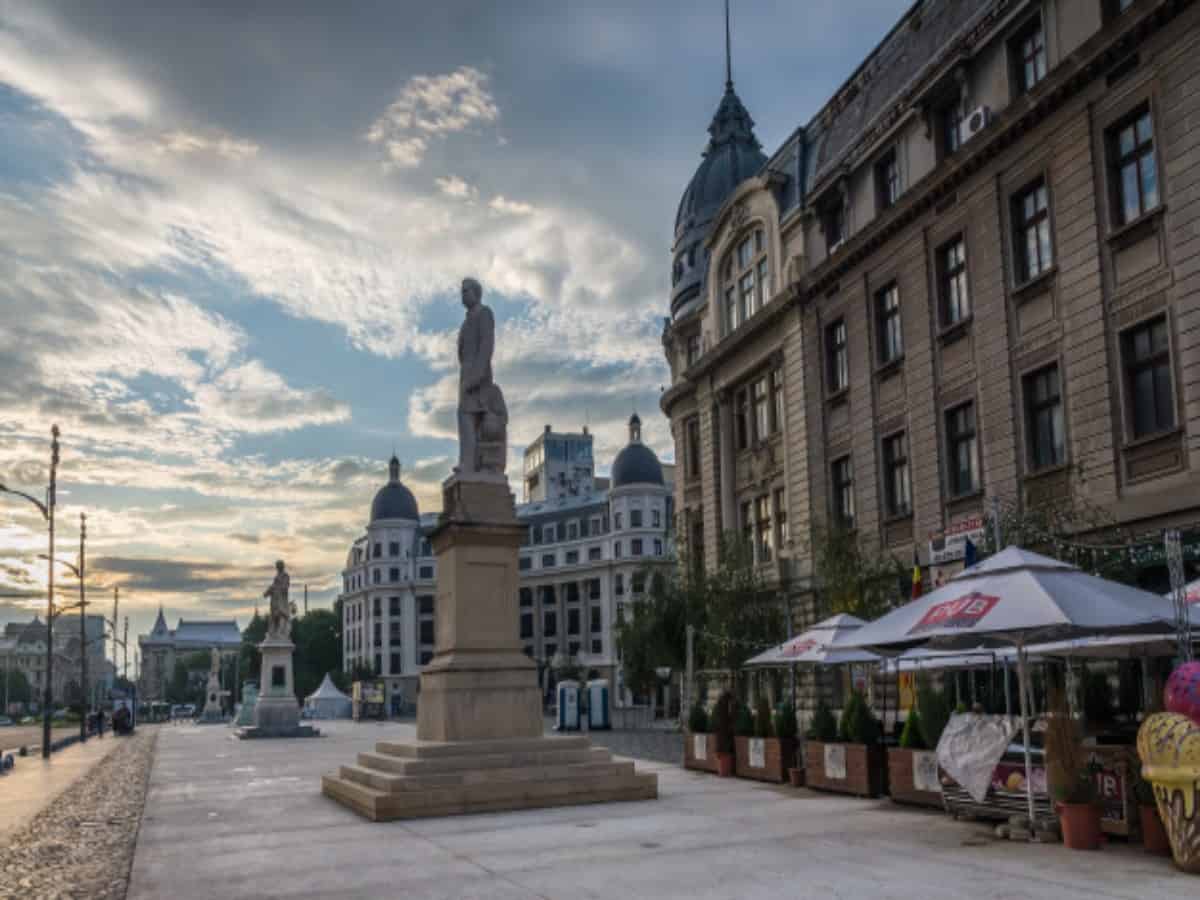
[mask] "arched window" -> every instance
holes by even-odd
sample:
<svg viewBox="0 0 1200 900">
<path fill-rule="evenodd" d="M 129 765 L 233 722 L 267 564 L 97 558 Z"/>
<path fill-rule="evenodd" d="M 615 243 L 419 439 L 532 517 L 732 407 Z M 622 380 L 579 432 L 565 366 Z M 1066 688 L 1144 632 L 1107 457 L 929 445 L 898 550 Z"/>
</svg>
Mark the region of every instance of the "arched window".
<svg viewBox="0 0 1200 900">
<path fill-rule="evenodd" d="M 757 228 L 745 235 L 725 257 L 721 271 L 721 280 L 724 328 L 726 334 L 731 333 L 760 309 L 770 300 L 772 293 L 770 270 L 765 235 L 763 228 Z"/>
</svg>

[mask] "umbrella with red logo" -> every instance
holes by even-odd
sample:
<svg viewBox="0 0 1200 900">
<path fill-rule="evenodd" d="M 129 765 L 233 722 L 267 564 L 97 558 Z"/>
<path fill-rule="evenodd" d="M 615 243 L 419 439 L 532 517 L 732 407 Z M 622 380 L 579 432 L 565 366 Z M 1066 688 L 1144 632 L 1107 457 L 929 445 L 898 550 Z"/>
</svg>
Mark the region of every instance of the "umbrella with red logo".
<svg viewBox="0 0 1200 900">
<path fill-rule="evenodd" d="M 803 665 L 833 665 L 837 664 L 879 662 L 879 655 L 862 649 L 848 649 L 841 646 L 867 622 L 850 614 L 838 614 L 818 623 L 799 635 L 748 660 L 745 665 L 749 667 Z"/>
<path fill-rule="evenodd" d="M 1092 576 L 1066 563 L 1012 546 L 955 575 L 943 586 L 856 630 L 845 645 L 893 654 L 921 644 L 943 649 L 976 648 L 982 646 L 1013 646 L 1017 651 L 1020 706 L 1025 746 L 1026 784 L 1031 786 L 1029 748 L 1027 649 L 1030 643 L 1065 640 L 1089 635 L 1168 632 L 1174 627 L 1175 613 L 1172 603 L 1155 594 Z M 1034 818 L 1033 793 L 1029 788 L 1029 810 L 1031 825 Z"/>
</svg>

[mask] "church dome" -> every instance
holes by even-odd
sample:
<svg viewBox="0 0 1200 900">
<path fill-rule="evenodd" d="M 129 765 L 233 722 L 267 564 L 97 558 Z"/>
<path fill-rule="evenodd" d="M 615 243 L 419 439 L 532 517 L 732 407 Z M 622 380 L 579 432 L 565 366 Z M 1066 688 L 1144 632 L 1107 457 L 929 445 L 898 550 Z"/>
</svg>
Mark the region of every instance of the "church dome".
<svg viewBox="0 0 1200 900">
<path fill-rule="evenodd" d="M 394 455 L 389 462 L 389 482 L 377 492 L 372 503 L 370 521 L 393 519 L 420 520 L 417 502 L 411 491 L 400 482 L 400 462 Z"/>
<path fill-rule="evenodd" d="M 611 487 L 616 488 L 637 484 L 645 484 L 664 485 L 662 466 L 655 453 L 641 442 L 641 421 L 635 412 L 629 421 L 630 443 L 618 453 L 613 463 L 611 471 Z"/>
</svg>

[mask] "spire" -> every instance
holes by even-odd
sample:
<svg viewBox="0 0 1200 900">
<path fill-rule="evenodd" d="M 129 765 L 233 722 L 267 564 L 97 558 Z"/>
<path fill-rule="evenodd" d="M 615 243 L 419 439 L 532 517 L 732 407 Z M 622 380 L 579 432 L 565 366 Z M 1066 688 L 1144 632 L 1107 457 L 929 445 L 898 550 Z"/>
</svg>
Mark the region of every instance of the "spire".
<svg viewBox="0 0 1200 900">
<path fill-rule="evenodd" d="M 725 0 L 725 22 L 726 56 L 726 89 L 731 90 L 733 86 L 731 62 L 731 40 L 730 17 L 730 9 L 729 0 Z"/>
<path fill-rule="evenodd" d="M 641 443 L 641 420 L 635 411 L 629 421 L 629 439 L 630 443 Z"/>
<path fill-rule="evenodd" d="M 160 601 L 160 604 L 156 620 L 152 630 L 152 634 L 155 635 L 166 633 L 168 630 L 165 620 L 164 611 Z"/>
<path fill-rule="evenodd" d="M 389 483 L 397 483 L 400 479 L 401 464 L 394 453 L 389 462 Z"/>
</svg>

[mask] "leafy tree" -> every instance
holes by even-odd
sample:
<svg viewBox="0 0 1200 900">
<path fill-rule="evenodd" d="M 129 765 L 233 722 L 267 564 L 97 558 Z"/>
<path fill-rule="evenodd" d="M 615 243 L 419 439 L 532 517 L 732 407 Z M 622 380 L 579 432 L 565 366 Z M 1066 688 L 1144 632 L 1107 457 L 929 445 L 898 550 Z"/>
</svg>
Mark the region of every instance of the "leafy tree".
<svg viewBox="0 0 1200 900">
<path fill-rule="evenodd" d="M 257 611 L 242 633 L 242 644 L 239 651 L 239 659 L 238 670 L 250 679 L 258 679 L 261 671 L 261 655 L 258 649 L 258 644 L 265 640 L 268 623 L 266 617 L 260 616 Z"/>
<path fill-rule="evenodd" d="M 292 621 L 292 640 L 296 647 L 294 658 L 294 680 L 296 693 L 301 698 L 306 697 L 318 688 L 326 673 L 339 671 L 340 667 L 340 635 L 334 611 L 325 609 L 313 609 L 303 616 Z"/>
<path fill-rule="evenodd" d="M 176 704 L 194 702 L 193 693 L 189 685 L 188 669 L 183 660 L 177 658 L 170 681 L 167 687 L 166 695 L 169 703 Z"/>
<path fill-rule="evenodd" d="M 26 704 L 32 701 L 32 690 L 25 673 L 19 670 L 11 669 L 6 672 L 0 672 L 0 702 L 5 695 L 7 689 L 8 702 Z"/>
<path fill-rule="evenodd" d="M 826 614 L 847 613 L 866 620 L 876 619 L 893 607 L 897 601 L 908 599 L 901 586 L 906 585 L 911 573 L 895 557 L 877 553 L 853 533 L 840 526 L 814 530 L 813 555 L 814 569 L 819 582 Z"/>
<path fill-rule="evenodd" d="M 942 733 L 949 720 L 951 713 L 949 700 L 943 692 L 935 689 L 926 673 L 919 673 L 917 677 L 917 695 L 914 710 L 918 715 L 918 726 L 925 745 L 932 749 L 936 749 Z"/>
<path fill-rule="evenodd" d="M 729 533 L 722 538 L 719 566 L 704 580 L 700 598 L 703 610 L 698 665 L 712 669 L 723 669 L 729 673 L 731 681 L 746 658 L 756 650 L 775 644 L 785 636 L 784 611 L 779 592 L 766 584 L 754 563 L 751 544 L 740 535 Z"/>
<path fill-rule="evenodd" d="M 629 606 L 624 621 L 618 624 L 616 631 L 617 646 L 621 656 L 624 680 L 631 690 L 640 694 L 651 694 L 657 686 L 656 668 L 668 667 L 681 672 L 686 664 L 686 628 L 689 623 L 700 627 L 704 616 L 704 580 L 680 576 L 679 572 L 689 572 L 688 567 L 682 565 L 678 571 L 667 575 L 659 571 L 648 573 L 648 589 L 643 600 Z"/>
</svg>

